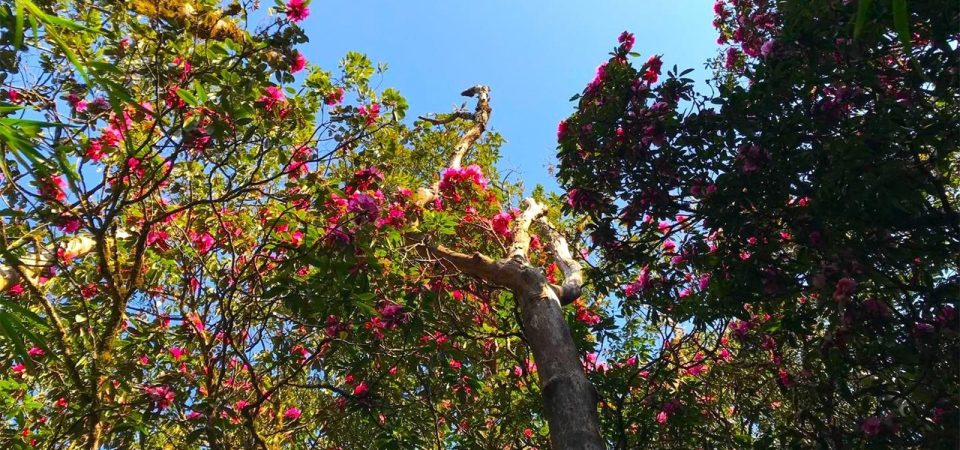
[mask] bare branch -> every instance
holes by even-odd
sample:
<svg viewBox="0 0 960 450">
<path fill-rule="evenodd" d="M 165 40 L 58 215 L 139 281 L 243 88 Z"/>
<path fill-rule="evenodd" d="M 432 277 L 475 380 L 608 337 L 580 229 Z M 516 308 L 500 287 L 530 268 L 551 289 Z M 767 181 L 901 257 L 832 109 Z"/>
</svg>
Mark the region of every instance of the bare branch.
<svg viewBox="0 0 960 450">
<path fill-rule="evenodd" d="M 473 121 L 476 119 L 476 115 L 467 111 L 454 111 L 454 112 L 440 116 L 439 114 L 437 119 L 424 116 L 419 116 L 418 118 L 434 125 L 442 125 L 453 122 L 458 119 L 461 119 Z"/>
<path fill-rule="evenodd" d="M 96 243 L 93 237 L 88 235 L 78 235 L 66 241 L 41 250 L 32 257 L 33 261 L 29 263 L 22 261 L 15 262 L 11 261 L 12 265 L 0 265 L 0 293 L 22 281 L 21 272 L 14 266 L 18 266 L 29 279 L 32 284 L 37 276 L 56 262 L 58 249 L 62 248 L 64 253 L 77 257 L 82 257 L 94 250 Z"/>
<path fill-rule="evenodd" d="M 583 277 L 581 264 L 575 260 L 570 251 L 569 246 L 566 240 L 549 222 L 545 217 L 541 217 L 540 221 L 544 226 L 549 234 L 550 240 L 547 245 L 557 264 L 564 276 L 564 283 L 560 286 L 554 287 L 562 305 L 568 304 L 579 298 L 582 292 Z"/>
<path fill-rule="evenodd" d="M 529 252 L 530 238 L 529 229 L 534 220 L 546 213 L 546 206 L 532 198 L 528 198 L 524 200 L 525 208 L 521 214 L 514 223 L 512 228 L 513 240 L 507 256 L 512 259 L 519 259 L 526 261 Z"/>
<path fill-rule="evenodd" d="M 480 253 L 475 253 L 471 255 L 455 251 L 442 246 L 432 246 L 422 242 L 415 245 L 417 251 L 424 257 L 448 263 L 459 271 L 495 284 L 500 284 L 506 286 L 510 285 L 510 280 L 505 279 L 504 275 L 506 271 L 502 270 L 502 263 Z"/>
</svg>

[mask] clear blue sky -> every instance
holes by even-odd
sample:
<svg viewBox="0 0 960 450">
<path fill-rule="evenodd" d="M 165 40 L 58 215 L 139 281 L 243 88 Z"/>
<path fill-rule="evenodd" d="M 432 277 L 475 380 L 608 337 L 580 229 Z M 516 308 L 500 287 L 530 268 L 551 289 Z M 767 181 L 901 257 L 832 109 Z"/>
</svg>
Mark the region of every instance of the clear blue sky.
<svg viewBox="0 0 960 450">
<path fill-rule="evenodd" d="M 712 27 L 712 2 L 705 0 L 566 0 L 544 1 L 516 0 L 312 0 L 310 16 L 301 24 L 311 40 L 300 49 L 310 61 L 328 70 L 336 70 L 337 62 L 349 50 L 366 53 L 374 63 L 383 62 L 389 65 L 380 87 L 397 87 L 410 103 L 409 118 L 432 112 L 445 112 L 465 100 L 458 95 L 464 88 L 481 83 L 491 86 L 493 113 L 490 126 L 508 140 L 502 151 L 501 171 L 516 170 L 529 191 L 537 182 L 552 190 L 558 187 L 545 166 L 555 162 L 556 124 L 571 112 L 574 104 L 567 100 L 593 78 L 596 65 L 606 60 L 620 32 L 628 30 L 636 34 L 635 51 L 646 57 L 657 52 L 664 55 L 664 67 L 695 68 L 692 78 L 701 81 L 709 76 L 702 64 L 716 53 L 716 33 Z"/>
</svg>

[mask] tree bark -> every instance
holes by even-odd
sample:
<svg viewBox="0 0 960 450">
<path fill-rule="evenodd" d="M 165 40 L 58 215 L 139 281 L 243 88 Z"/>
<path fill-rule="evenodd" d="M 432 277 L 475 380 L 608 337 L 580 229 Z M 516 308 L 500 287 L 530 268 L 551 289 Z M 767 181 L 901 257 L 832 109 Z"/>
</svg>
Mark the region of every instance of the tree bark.
<svg viewBox="0 0 960 450">
<path fill-rule="evenodd" d="M 597 410 L 598 397 L 595 389 L 585 375 L 577 350 L 562 311 L 559 299 L 539 269 L 525 265 L 521 277 L 526 284 L 518 294 L 525 336 L 534 355 L 542 393 L 544 408 L 548 421 L 552 446 L 556 450 L 574 449 L 601 450 L 605 448 L 600 434 Z"/>
</svg>

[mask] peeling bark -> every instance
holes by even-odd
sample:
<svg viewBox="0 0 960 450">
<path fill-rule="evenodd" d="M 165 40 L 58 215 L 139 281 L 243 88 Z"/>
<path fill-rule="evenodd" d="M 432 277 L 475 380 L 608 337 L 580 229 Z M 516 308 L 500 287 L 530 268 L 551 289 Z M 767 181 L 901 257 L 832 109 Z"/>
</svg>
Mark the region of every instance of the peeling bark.
<svg viewBox="0 0 960 450">
<path fill-rule="evenodd" d="M 4 291 L 22 281 L 21 272 L 34 283 L 39 274 L 50 267 L 56 262 L 58 250 L 62 248 L 64 253 L 77 257 L 83 257 L 96 249 L 96 242 L 92 236 L 78 235 L 61 243 L 42 250 L 33 257 L 33 261 L 29 262 L 21 260 L 19 265 L 20 271 L 12 265 L 0 265 L 0 292 Z"/>
</svg>

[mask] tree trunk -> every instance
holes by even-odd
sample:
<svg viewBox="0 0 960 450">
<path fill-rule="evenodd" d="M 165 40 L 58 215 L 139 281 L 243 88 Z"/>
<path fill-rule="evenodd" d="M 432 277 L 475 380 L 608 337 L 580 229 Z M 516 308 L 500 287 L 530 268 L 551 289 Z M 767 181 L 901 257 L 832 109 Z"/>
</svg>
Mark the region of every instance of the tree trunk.
<svg viewBox="0 0 960 450">
<path fill-rule="evenodd" d="M 598 398 L 595 389 L 585 375 L 579 356 L 562 311 L 560 301 L 541 271 L 525 264 L 520 277 L 524 286 L 515 293 L 520 303 L 524 334 L 533 352 L 539 377 L 545 411 L 549 425 L 552 447 L 556 450 L 576 449 L 601 450 L 605 447 L 600 435 L 597 408 Z"/>
</svg>

